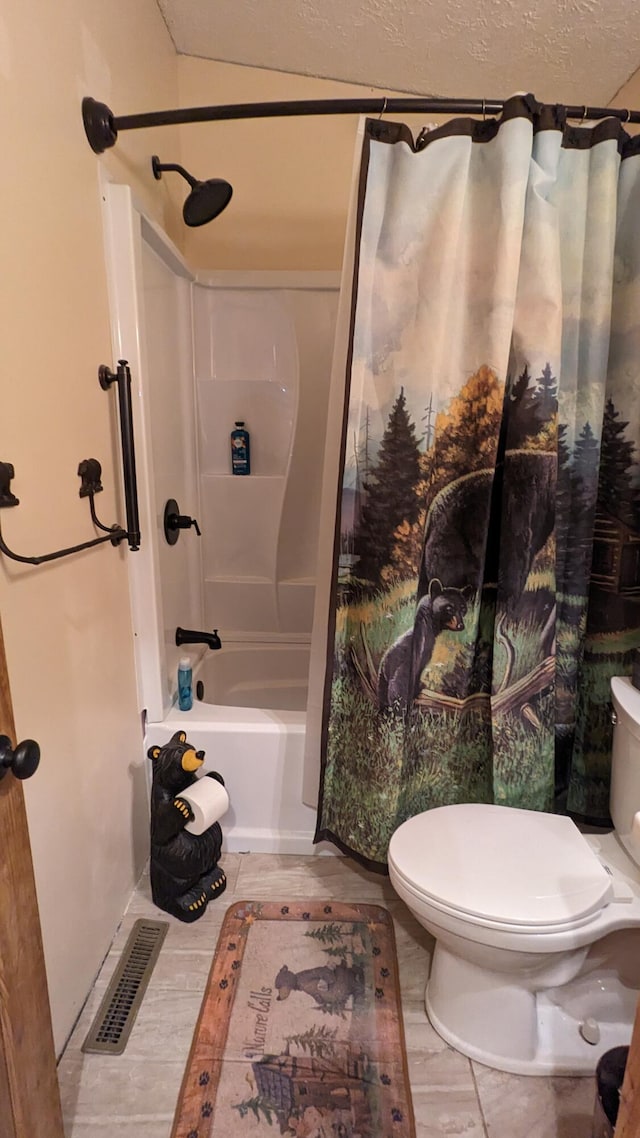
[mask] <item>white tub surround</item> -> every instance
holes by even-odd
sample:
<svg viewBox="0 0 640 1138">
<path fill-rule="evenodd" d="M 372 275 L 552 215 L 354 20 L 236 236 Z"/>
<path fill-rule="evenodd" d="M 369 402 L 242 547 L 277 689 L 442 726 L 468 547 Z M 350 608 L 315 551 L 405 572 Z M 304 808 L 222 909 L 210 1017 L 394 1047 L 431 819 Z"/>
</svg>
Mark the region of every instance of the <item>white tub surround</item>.
<svg viewBox="0 0 640 1138">
<path fill-rule="evenodd" d="M 240 851 L 312 853 L 316 816 L 302 801 L 307 691 L 318 535 L 317 523 L 339 277 L 328 273 L 193 274 L 164 234 L 147 220 L 126 186 L 104 186 L 106 244 L 115 358 L 129 359 L 132 372 L 142 538 L 140 552 L 129 557 L 132 611 L 136 641 L 139 706 L 145 726 L 144 748 L 164 743 L 181 727 L 194 745 L 206 752 L 206 766 L 223 774 L 232 805 L 222 824 L 227 849 Z M 186 654 L 192 661 L 195 683 L 204 683 L 204 697 L 186 714 L 175 708 L 178 658 Z M 244 420 L 251 437 L 251 474 L 242 478 L 231 475 L 230 436 L 235 420 Z M 163 516 L 169 498 L 201 525 L 202 537 L 186 529 L 173 546 L 164 537 Z M 219 630 L 223 649 L 212 652 L 200 645 L 175 646 L 175 628 Z"/>
</svg>

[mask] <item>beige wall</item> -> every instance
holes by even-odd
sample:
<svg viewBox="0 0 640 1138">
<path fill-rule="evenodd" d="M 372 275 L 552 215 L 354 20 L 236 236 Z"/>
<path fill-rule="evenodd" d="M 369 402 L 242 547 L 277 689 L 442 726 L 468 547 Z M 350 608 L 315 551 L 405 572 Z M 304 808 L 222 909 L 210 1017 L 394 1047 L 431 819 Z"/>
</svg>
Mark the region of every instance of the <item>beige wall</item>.
<svg viewBox="0 0 640 1138">
<path fill-rule="evenodd" d="M 304 269 L 337 270 L 341 266 L 357 124 L 357 116 L 320 116 L 192 124 L 182 127 L 182 151 L 185 167 L 198 178 L 223 177 L 234 186 L 234 195 L 228 209 L 212 224 L 187 234 L 185 248 L 187 258 L 194 267 L 213 269 Z M 368 98 L 391 93 L 370 88 L 182 56 L 178 61 L 181 106 L 327 98 Z M 418 130 L 425 117 L 401 116 Z"/>
<path fill-rule="evenodd" d="M 122 505 L 113 492 L 120 479 L 114 440 L 113 396 L 100 391 L 96 369 L 101 362 L 112 363 L 98 179 L 101 161 L 114 178 L 132 183 L 161 221 L 176 229 L 165 186 L 155 183 L 148 167 L 154 146 L 178 156 L 178 139 L 172 130 L 125 135 L 105 161 L 94 156 L 85 139 L 79 111 L 83 94 L 109 102 L 116 114 L 176 104 L 178 63 L 155 0 L 115 0 L 107 5 L 96 0 L 25 0 L 4 6 L 0 19 L 0 76 L 2 95 L 1 263 L 0 330 L 0 459 L 14 463 L 19 507 L 1 512 L 4 540 L 20 554 L 39 554 L 93 537 L 86 502 L 78 500 L 78 461 L 93 455 L 102 462 L 105 491 L 97 501 L 99 515 L 108 523 L 122 518 Z M 41 769 L 25 787 L 57 1048 L 61 1046 L 106 951 L 146 854 L 147 819 L 131 640 L 126 555 L 108 545 L 47 566 L 27 568 L 0 558 L 0 602 L 18 735 L 36 737 L 42 749 Z"/>
<path fill-rule="evenodd" d="M 197 178 L 224 177 L 232 183 L 235 193 L 228 209 L 211 225 L 187 233 L 185 244 L 186 256 L 195 267 L 249 269 L 337 269 L 341 266 L 357 120 L 355 116 L 268 119 L 186 125 L 182 130 L 182 152 L 185 165 Z M 372 97 L 394 92 L 182 56 L 177 59 L 181 107 L 285 99 L 345 98 Z M 611 103 L 615 106 L 640 107 L 640 71 L 636 72 Z M 423 125 L 424 117 L 400 116 L 416 130 Z M 432 121 L 444 121 L 443 117 L 432 116 Z"/>
<path fill-rule="evenodd" d="M 630 77 L 626 84 L 623 85 L 608 105 L 618 108 L 623 108 L 632 110 L 636 110 L 640 109 L 640 68 Z M 629 124 L 626 128 L 631 134 L 637 134 L 640 130 L 640 124 Z"/>
</svg>

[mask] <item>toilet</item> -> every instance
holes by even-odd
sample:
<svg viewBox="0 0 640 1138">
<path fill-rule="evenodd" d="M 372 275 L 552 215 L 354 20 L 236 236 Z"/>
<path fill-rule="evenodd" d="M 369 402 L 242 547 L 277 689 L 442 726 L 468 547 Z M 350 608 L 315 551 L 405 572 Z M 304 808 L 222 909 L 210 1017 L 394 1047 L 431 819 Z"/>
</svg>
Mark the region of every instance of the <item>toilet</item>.
<svg viewBox="0 0 640 1138">
<path fill-rule="evenodd" d="M 468 1057 L 505 1072 L 532 1075 L 592 1075 L 601 1055 L 612 1047 L 629 1043 L 640 987 L 640 694 L 625 677 L 611 679 L 614 729 L 610 807 L 615 831 L 583 834 L 568 817 L 487 804 L 462 804 L 436 808 L 409 819 L 394 832 L 388 849 L 390 882 L 416 918 L 436 939 L 425 999 L 430 1022 L 443 1039 Z"/>
</svg>

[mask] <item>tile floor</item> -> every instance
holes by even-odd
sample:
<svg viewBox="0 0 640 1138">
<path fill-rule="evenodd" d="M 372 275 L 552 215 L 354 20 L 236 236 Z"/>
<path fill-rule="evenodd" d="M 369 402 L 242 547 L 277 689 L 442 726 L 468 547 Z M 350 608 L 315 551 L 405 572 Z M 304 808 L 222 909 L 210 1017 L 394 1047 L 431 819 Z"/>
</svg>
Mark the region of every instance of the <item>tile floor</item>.
<svg viewBox="0 0 640 1138">
<path fill-rule="evenodd" d="M 229 854 L 221 859 L 229 880 L 226 893 L 193 925 L 181 924 L 155 908 L 151 900 L 148 874 L 142 875 L 104 965 L 58 1067 L 67 1138 L 167 1138 L 195 1024 L 224 912 L 233 901 L 244 899 L 311 897 L 385 904 L 394 917 L 399 962 L 405 1031 L 418 1138 L 581 1138 L 590 1136 L 595 1090 L 591 1079 L 526 1078 L 502 1074 L 472 1062 L 447 1046 L 430 1026 L 424 1009 L 423 996 L 432 941 L 396 897 L 388 879 L 369 873 L 344 857 Z M 169 920 L 170 927 L 124 1054 L 120 1058 L 82 1054 L 80 1049 L 134 921 L 142 916 Z M 240 1132 L 227 1138 L 239 1138 L 249 1132 L 244 1121 Z"/>
</svg>

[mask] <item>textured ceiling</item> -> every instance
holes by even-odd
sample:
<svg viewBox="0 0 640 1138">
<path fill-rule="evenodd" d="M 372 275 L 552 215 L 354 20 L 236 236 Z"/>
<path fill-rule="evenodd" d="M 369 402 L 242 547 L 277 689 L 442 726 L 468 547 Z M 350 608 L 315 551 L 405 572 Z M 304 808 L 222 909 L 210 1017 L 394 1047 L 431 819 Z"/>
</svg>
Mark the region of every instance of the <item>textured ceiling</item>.
<svg viewBox="0 0 640 1138">
<path fill-rule="evenodd" d="M 178 52 L 218 60 L 351 82 L 391 90 L 447 96 L 501 98 L 515 91 L 531 90 L 542 100 L 576 103 L 606 104 L 640 64 L 640 22 L 634 0 L 157 0 Z"/>
</svg>

